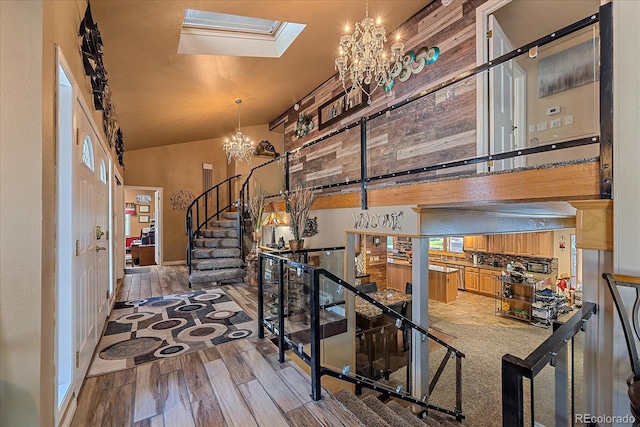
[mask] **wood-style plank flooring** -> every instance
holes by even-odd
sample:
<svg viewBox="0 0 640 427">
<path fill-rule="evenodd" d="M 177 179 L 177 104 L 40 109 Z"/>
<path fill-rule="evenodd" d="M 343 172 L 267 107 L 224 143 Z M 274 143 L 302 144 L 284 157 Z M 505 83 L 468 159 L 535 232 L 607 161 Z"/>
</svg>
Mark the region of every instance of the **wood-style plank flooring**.
<svg viewBox="0 0 640 427">
<path fill-rule="evenodd" d="M 315 402 L 310 399 L 310 378 L 291 359 L 280 365 L 277 360 L 277 347 L 267 339 L 261 340 L 254 336 L 207 349 L 141 365 L 128 369 L 86 379 L 78 397 L 78 406 L 71 425 L 79 427 L 93 426 L 172 427 L 191 426 L 200 427 L 223 426 L 358 426 L 328 394 L 321 401 Z M 186 267 L 151 266 L 145 273 L 126 274 L 117 292 L 117 301 L 163 296 L 189 291 Z M 257 290 L 243 283 L 220 286 L 251 316 L 257 320 Z M 192 291 L 208 287 L 195 285 Z"/>
</svg>

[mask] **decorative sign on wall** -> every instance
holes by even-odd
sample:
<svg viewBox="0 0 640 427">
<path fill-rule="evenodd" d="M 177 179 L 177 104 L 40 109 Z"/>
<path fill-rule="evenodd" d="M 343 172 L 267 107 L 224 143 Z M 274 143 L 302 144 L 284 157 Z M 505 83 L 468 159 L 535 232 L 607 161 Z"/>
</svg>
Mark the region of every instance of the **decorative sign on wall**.
<svg viewBox="0 0 640 427">
<path fill-rule="evenodd" d="M 403 211 L 395 211 L 387 214 L 370 214 L 367 212 L 352 213 L 354 220 L 354 229 L 368 229 L 389 228 L 392 230 L 401 230 L 401 226 L 398 219 L 403 215 Z"/>
<path fill-rule="evenodd" d="M 430 65 L 436 62 L 440 54 L 440 50 L 437 46 L 431 47 L 424 46 L 417 50 L 417 52 L 411 50 L 406 53 L 402 61 L 399 61 L 392 65 L 390 73 L 391 77 L 391 82 L 383 87 L 384 91 L 389 91 L 394 87 L 396 77 L 403 82 L 408 80 L 413 75 L 420 73 L 424 69 L 426 65 Z"/>
</svg>

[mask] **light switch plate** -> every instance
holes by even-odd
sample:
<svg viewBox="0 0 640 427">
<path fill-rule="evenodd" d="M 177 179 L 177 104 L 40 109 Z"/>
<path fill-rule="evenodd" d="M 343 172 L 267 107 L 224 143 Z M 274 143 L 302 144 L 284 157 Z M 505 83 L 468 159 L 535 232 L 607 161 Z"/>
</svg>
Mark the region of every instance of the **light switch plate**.
<svg viewBox="0 0 640 427">
<path fill-rule="evenodd" d="M 550 121 L 550 128 L 556 128 L 561 126 L 562 124 L 562 120 L 559 118 Z"/>
<path fill-rule="evenodd" d="M 530 133 L 535 131 L 535 126 L 534 124 L 530 124 L 528 127 L 528 132 L 530 132 Z"/>
<path fill-rule="evenodd" d="M 568 115 L 564 117 L 565 125 L 569 125 L 573 124 L 574 119 L 573 115 Z"/>
<path fill-rule="evenodd" d="M 537 130 L 539 131 L 543 131 L 547 130 L 547 122 L 537 123 Z"/>
</svg>

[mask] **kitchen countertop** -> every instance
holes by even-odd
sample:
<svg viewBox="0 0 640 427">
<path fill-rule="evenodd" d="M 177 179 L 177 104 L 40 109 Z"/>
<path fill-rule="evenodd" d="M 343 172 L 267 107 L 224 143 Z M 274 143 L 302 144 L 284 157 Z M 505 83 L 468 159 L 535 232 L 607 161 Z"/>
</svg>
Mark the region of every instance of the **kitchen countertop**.
<svg viewBox="0 0 640 427">
<path fill-rule="evenodd" d="M 407 301 L 411 301 L 411 295 L 403 293 L 394 289 L 387 288 L 383 290 L 379 290 L 368 295 L 384 304 L 389 306 Z M 355 298 L 355 308 L 356 312 L 368 318 L 374 318 L 383 314 L 382 309 L 379 308 L 373 305 L 361 298 Z"/>
</svg>

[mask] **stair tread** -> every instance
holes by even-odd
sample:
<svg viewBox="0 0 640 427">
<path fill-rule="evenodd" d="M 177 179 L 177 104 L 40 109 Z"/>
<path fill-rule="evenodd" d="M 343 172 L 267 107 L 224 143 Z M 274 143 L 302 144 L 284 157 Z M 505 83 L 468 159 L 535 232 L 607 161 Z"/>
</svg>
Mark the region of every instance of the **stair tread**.
<svg viewBox="0 0 640 427">
<path fill-rule="evenodd" d="M 240 252 L 239 248 L 235 247 L 230 247 L 208 248 L 201 247 L 193 249 L 192 254 L 193 259 L 202 259 L 221 258 L 225 258 L 240 257 Z"/>
<path fill-rule="evenodd" d="M 238 238 L 238 232 L 236 228 L 213 227 L 211 228 L 203 229 L 199 232 L 201 236 L 198 238 L 218 238 L 225 237 Z"/>
<path fill-rule="evenodd" d="M 383 403 L 376 397 L 372 395 L 370 395 L 362 399 L 362 402 L 366 404 L 373 411 L 387 423 L 393 427 L 406 427 L 407 422 L 401 417 L 397 414 L 391 409 Z"/>
<path fill-rule="evenodd" d="M 197 249 L 202 247 L 206 248 L 233 247 L 238 247 L 238 238 L 220 237 L 212 237 L 210 238 L 202 238 L 194 239 L 194 244 Z"/>
<path fill-rule="evenodd" d="M 209 223 L 212 227 L 229 228 L 236 228 L 237 226 L 237 221 L 235 220 L 227 219 L 224 219 L 220 220 L 214 220 Z"/>
<path fill-rule="evenodd" d="M 432 427 L 439 427 L 440 423 L 437 421 L 429 418 L 433 423 L 429 423 L 424 419 L 419 419 L 417 415 L 412 412 L 410 407 L 406 409 L 402 405 L 392 399 L 391 401 L 387 403 L 387 407 L 393 411 L 404 420 L 409 426 L 414 427 L 424 427 L 425 422 Z"/>
<path fill-rule="evenodd" d="M 218 258 L 214 258 L 196 259 L 192 261 L 192 265 L 194 269 L 201 270 L 210 270 L 228 268 L 241 268 L 244 264 L 241 258 L 232 258 L 220 257 Z"/>
<path fill-rule="evenodd" d="M 209 270 L 193 271 L 189 277 L 189 282 L 193 284 L 211 282 L 217 282 L 235 279 L 239 279 L 244 278 L 246 274 L 244 269 L 236 268 L 228 268 L 230 269 Z"/>
<path fill-rule="evenodd" d="M 387 423 L 381 418 L 368 406 L 364 403 L 356 396 L 348 390 L 341 390 L 334 394 L 334 397 L 344 405 L 360 422 L 369 427 L 390 427 L 388 423 Z"/>
</svg>

